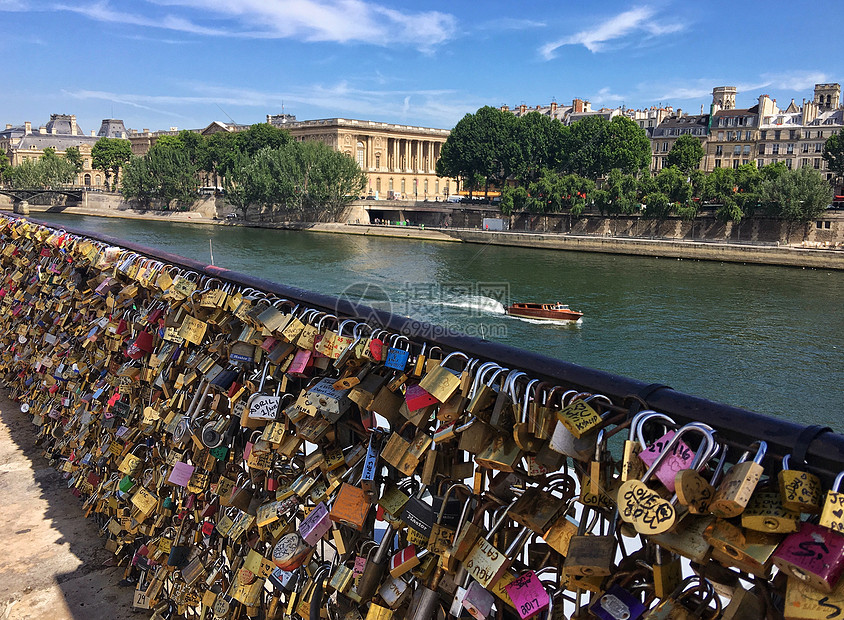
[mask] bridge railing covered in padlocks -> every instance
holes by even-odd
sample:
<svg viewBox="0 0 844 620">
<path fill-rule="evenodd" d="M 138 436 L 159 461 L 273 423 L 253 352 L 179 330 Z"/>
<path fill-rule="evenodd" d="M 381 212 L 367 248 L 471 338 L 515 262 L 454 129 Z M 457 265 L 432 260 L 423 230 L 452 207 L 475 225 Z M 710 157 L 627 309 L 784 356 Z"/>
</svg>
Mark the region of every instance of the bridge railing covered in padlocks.
<svg viewBox="0 0 844 620">
<path fill-rule="evenodd" d="M 430 618 L 437 617 L 758 618 L 844 618 L 844 518 L 838 471 L 844 469 L 844 437 L 822 428 L 795 424 L 505 346 L 444 332 L 435 327 L 334 298 L 281 285 L 107 237 L 62 230 L 10 217 L 0 219 L 2 370 L 11 396 L 32 419 L 45 453 L 65 474 L 86 515 L 96 518 L 135 589 L 134 605 L 160 618 Z"/>
</svg>

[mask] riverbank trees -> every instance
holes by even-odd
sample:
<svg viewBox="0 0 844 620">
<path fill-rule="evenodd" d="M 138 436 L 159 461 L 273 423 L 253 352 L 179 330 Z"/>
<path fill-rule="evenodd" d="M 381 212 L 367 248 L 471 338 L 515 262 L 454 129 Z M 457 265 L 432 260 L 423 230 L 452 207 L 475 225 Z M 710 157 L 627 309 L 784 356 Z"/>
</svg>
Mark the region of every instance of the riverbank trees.
<svg viewBox="0 0 844 620">
<path fill-rule="evenodd" d="M 333 219 L 365 189 L 366 177 L 355 160 L 320 142 L 295 142 L 287 131 L 265 124 L 256 124 L 245 131 L 237 133 L 219 132 L 207 138 L 194 132 L 181 131 L 177 136 L 161 136 L 144 157 L 131 158 L 124 171 L 122 193 L 125 198 L 137 200 L 148 207 L 155 201 L 184 208 L 194 200 L 203 172 L 214 178 L 215 187 L 224 187 L 228 202 L 244 216 L 251 206 L 259 208 L 261 214 L 312 217 L 316 219 Z"/>
<path fill-rule="evenodd" d="M 50 189 L 58 188 L 72 183 L 76 176 L 78 163 L 73 156 L 59 155 L 52 147 L 46 147 L 42 156 L 36 160 L 28 159 L 16 166 L 4 168 L 3 179 L 11 188 L 27 188 Z"/>
<path fill-rule="evenodd" d="M 638 213 L 660 221 L 674 214 L 691 221 L 704 209 L 714 209 L 719 220 L 736 223 L 756 213 L 776 216 L 794 224 L 813 220 L 832 199 L 832 190 L 816 169 L 789 170 L 782 162 L 757 169 L 754 163 L 733 168 L 717 168 L 708 176 L 698 169 L 704 154 L 699 138 L 689 135 L 679 136 L 666 158 L 667 166 L 652 175 L 648 169 L 651 159 L 650 142 L 643 128 L 621 115 L 608 120 L 599 114 L 588 116 L 568 126 L 534 111 L 521 117 L 487 106 L 460 120 L 444 145 L 437 167 L 438 176 L 462 178 L 465 189 L 484 191 L 492 185 L 501 188 L 501 210 L 506 215 L 520 210 L 538 214 L 564 212 L 577 216 L 592 208 L 608 216 Z M 831 171 L 844 176 L 844 134 L 829 139 L 825 153 Z"/>
</svg>

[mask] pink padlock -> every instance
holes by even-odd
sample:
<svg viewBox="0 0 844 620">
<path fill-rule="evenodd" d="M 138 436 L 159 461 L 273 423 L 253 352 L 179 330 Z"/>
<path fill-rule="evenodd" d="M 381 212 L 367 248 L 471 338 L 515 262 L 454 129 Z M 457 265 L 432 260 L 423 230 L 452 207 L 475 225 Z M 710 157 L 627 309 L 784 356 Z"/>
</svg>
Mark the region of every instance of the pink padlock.
<svg viewBox="0 0 844 620">
<path fill-rule="evenodd" d="M 780 544 L 773 556 L 773 562 L 780 570 L 820 591 L 831 594 L 844 571 L 844 535 L 819 525 L 802 522 L 799 530 L 788 535 Z"/>
<path fill-rule="evenodd" d="M 657 469 L 654 474 L 672 494 L 675 490 L 675 477 L 677 472 L 690 469 L 696 455 L 681 439 L 672 450 L 672 454 L 667 457 Z M 672 429 L 639 454 L 639 458 L 645 463 L 647 467 L 651 467 L 661 454 L 663 449 L 676 434 Z M 640 430 L 639 440 L 642 446 L 646 446 Z"/>
<path fill-rule="evenodd" d="M 514 605 L 521 619 L 529 618 L 546 609 L 550 602 L 550 597 L 536 574 L 531 570 L 514 580 L 504 588 Z"/>
<path fill-rule="evenodd" d="M 315 546 L 332 527 L 332 522 L 330 518 L 328 509 L 323 502 L 320 502 L 308 515 L 301 523 L 298 531 L 304 540 L 311 546 Z"/>
<path fill-rule="evenodd" d="M 286 373 L 290 376 L 300 378 L 305 378 L 309 377 L 312 371 L 313 363 L 313 352 L 309 350 L 299 349 L 296 353 Z"/>
</svg>

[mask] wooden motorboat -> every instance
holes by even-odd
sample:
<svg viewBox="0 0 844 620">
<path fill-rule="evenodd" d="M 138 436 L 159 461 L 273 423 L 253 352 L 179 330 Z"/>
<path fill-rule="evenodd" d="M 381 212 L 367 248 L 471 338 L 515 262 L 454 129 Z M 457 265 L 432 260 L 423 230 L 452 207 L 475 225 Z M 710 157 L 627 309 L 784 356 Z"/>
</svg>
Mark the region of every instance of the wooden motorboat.
<svg viewBox="0 0 844 620">
<path fill-rule="evenodd" d="M 514 303 L 505 309 L 506 313 L 512 316 L 541 320 L 576 321 L 582 317 L 583 313 L 571 309 L 568 305 L 557 302 L 544 304 L 536 303 Z"/>
</svg>

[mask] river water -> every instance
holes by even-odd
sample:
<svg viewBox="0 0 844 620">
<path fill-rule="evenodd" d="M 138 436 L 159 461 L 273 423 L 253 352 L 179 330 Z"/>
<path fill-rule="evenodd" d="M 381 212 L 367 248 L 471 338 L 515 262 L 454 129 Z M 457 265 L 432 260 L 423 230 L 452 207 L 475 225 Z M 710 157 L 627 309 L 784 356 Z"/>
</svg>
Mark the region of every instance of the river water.
<svg viewBox="0 0 844 620">
<path fill-rule="evenodd" d="M 844 273 L 781 267 L 623 256 L 411 240 L 47 214 L 37 214 L 37 218 L 118 237 L 208 263 L 213 248 L 214 264 L 281 283 L 349 299 L 575 363 L 648 382 L 665 383 L 677 390 L 743 408 L 806 423 L 826 424 L 841 433 L 844 348 Z M 561 301 L 586 314 L 578 324 L 543 324 L 505 316 L 502 308 L 512 301 Z"/>
</svg>

